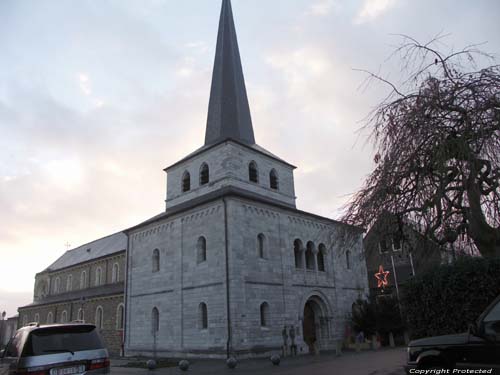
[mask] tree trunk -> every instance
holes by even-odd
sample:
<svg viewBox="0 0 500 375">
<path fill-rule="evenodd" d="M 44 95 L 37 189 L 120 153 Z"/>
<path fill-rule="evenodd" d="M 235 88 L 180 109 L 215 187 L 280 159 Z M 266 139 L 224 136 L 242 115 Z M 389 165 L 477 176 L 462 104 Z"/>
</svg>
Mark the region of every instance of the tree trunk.
<svg viewBox="0 0 500 375">
<path fill-rule="evenodd" d="M 478 185 L 473 179 L 473 172 L 472 170 L 467 189 L 467 194 L 470 206 L 467 210 L 468 234 L 473 240 L 482 256 L 487 257 L 500 257 L 500 228 L 495 228 L 489 225 L 486 220 L 481 205 L 481 194 Z"/>
</svg>

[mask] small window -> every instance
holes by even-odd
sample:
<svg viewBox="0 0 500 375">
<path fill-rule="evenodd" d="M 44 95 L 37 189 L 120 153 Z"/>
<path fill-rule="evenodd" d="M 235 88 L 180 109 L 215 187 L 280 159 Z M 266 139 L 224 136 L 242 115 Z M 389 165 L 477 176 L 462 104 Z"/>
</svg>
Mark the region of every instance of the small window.
<svg viewBox="0 0 500 375">
<path fill-rule="evenodd" d="M 317 260 L 318 270 L 318 271 L 325 272 L 325 264 L 326 248 L 324 244 L 320 244 L 318 248 Z"/>
<path fill-rule="evenodd" d="M 67 315 L 67 311 L 65 310 L 64 309 L 61 315 L 61 323 L 67 323 L 68 321 Z"/>
<path fill-rule="evenodd" d="M 23 327 L 28 325 L 28 317 L 29 316 L 25 315 L 23 317 Z"/>
<path fill-rule="evenodd" d="M 205 236 L 204 238 L 203 236 L 199 238 L 197 242 L 197 263 L 202 263 L 206 261 L 207 257 L 206 250 L 206 245 L 207 247 Z"/>
<path fill-rule="evenodd" d="M 153 251 L 152 260 L 152 272 L 159 272 L 160 268 L 160 253 L 158 249 L 156 249 Z"/>
<path fill-rule="evenodd" d="M 73 282 L 72 279 L 72 275 L 69 275 L 67 279 L 66 291 L 70 291 L 72 290 L 72 286 Z"/>
<path fill-rule="evenodd" d="M 191 187 L 191 181 L 189 172 L 186 171 L 183 176 L 182 179 L 182 192 L 186 192 L 190 191 Z"/>
<path fill-rule="evenodd" d="M 95 323 L 97 329 L 102 330 L 103 326 L 103 308 L 100 306 L 98 306 L 96 310 Z"/>
<path fill-rule="evenodd" d="M 261 327 L 267 327 L 269 323 L 269 306 L 267 302 L 265 302 L 261 304 L 260 309 L 260 323 Z"/>
<path fill-rule="evenodd" d="M 60 281 L 61 283 L 60 277 L 58 277 L 55 279 L 54 288 L 54 294 L 58 294 L 60 291 Z"/>
<path fill-rule="evenodd" d="M 49 312 L 47 316 L 47 318 L 46 323 L 48 324 L 52 324 L 54 322 L 53 313 L 51 312 Z"/>
<path fill-rule="evenodd" d="M 277 173 L 273 168 L 270 173 L 270 188 L 274 190 L 279 190 L 279 182 Z"/>
<path fill-rule="evenodd" d="M 258 183 L 258 172 L 257 165 L 253 160 L 249 165 L 249 181 L 251 182 Z"/>
<path fill-rule="evenodd" d="M 96 269 L 95 280 L 95 286 L 99 286 L 102 285 L 102 271 L 101 267 L 99 267 Z"/>
<path fill-rule="evenodd" d="M 85 316 L 83 308 L 80 308 L 78 311 L 77 316 L 77 320 L 84 322 L 85 320 Z"/>
<path fill-rule="evenodd" d="M 87 274 L 85 270 L 83 270 L 81 274 L 80 281 L 80 289 L 82 289 L 86 288 L 87 284 Z"/>
<path fill-rule="evenodd" d="M 303 268 L 302 256 L 302 252 L 303 248 L 302 243 L 299 239 L 296 239 L 294 242 L 294 249 L 295 267 L 298 269 Z"/>
<path fill-rule="evenodd" d="M 200 303 L 199 308 L 199 319 L 200 329 L 202 329 L 203 330 L 208 328 L 208 312 L 207 305 L 204 303 Z"/>
<path fill-rule="evenodd" d="M 200 171 L 200 186 L 208 184 L 210 179 L 209 176 L 209 168 L 207 164 L 205 163 L 201 166 Z"/>
<path fill-rule="evenodd" d="M 259 234 L 257 238 L 258 250 L 258 254 L 259 258 L 264 259 L 265 259 L 265 237 L 263 233 Z"/>
<path fill-rule="evenodd" d="M 155 336 L 159 331 L 159 327 L 160 329 L 159 322 L 159 311 L 155 306 L 152 311 L 152 321 L 151 319 L 152 325 L 152 332 Z"/>
<path fill-rule="evenodd" d="M 392 243 L 393 251 L 397 252 L 402 250 L 402 239 L 400 235 L 393 235 L 392 238 Z"/>
<path fill-rule="evenodd" d="M 315 266 L 314 257 L 315 259 L 314 252 L 314 243 L 310 241 L 307 243 L 306 256 L 306 268 L 309 270 L 314 270 Z"/>
<path fill-rule="evenodd" d="M 346 263 L 347 269 L 351 269 L 351 252 L 348 250 L 347 249 L 345 256 L 346 254 Z"/>
<path fill-rule="evenodd" d="M 114 263 L 113 265 L 112 272 L 112 283 L 116 283 L 119 282 L 119 267 L 118 263 Z"/>
<path fill-rule="evenodd" d="M 117 308 L 116 321 L 116 326 L 117 330 L 123 330 L 124 328 L 124 306 L 123 304 L 119 304 Z"/>
<path fill-rule="evenodd" d="M 40 317 L 38 313 L 36 313 L 34 317 L 34 322 L 40 323 Z"/>
<path fill-rule="evenodd" d="M 379 243 L 379 253 L 382 254 L 387 253 L 389 250 L 388 245 L 386 239 L 382 239 Z"/>
</svg>

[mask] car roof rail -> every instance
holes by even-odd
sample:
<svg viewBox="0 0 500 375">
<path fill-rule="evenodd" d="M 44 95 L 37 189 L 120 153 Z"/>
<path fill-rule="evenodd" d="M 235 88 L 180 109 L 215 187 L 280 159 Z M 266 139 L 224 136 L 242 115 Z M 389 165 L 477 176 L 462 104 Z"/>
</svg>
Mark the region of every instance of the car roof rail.
<svg viewBox="0 0 500 375">
<path fill-rule="evenodd" d="M 31 322 L 27 325 L 30 327 L 40 327 L 40 323 L 38 322 Z"/>
<path fill-rule="evenodd" d="M 85 323 L 85 320 L 74 320 L 70 323 L 80 324 Z"/>
</svg>

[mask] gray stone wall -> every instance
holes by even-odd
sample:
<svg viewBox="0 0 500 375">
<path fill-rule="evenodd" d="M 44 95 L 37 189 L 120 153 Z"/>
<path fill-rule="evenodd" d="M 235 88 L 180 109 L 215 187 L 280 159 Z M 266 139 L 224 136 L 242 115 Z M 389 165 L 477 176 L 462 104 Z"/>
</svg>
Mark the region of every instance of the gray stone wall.
<svg viewBox="0 0 500 375">
<path fill-rule="evenodd" d="M 234 186 L 275 199 L 295 207 L 295 196 L 293 174 L 293 168 L 286 164 L 236 143 L 229 141 L 217 146 L 207 152 L 202 153 L 170 169 L 167 176 L 167 194 L 166 207 L 168 208 L 193 199 L 226 186 Z M 210 170 L 210 183 L 201 187 L 199 177 L 201 165 L 206 162 Z M 258 183 L 249 182 L 248 167 L 253 160 L 258 166 Z M 191 191 L 182 193 L 182 177 L 187 170 L 191 174 Z M 273 168 L 277 172 L 279 179 L 279 190 L 274 190 L 270 188 L 269 174 Z"/>
<path fill-rule="evenodd" d="M 284 326 L 295 326 L 299 352 L 305 353 L 308 349 L 302 338 L 302 323 L 306 301 L 313 298 L 321 307 L 321 327 L 319 339 L 323 350 L 335 348 L 337 341 L 342 341 L 352 304 L 359 296 L 367 293 L 367 274 L 363 255 L 361 233 L 342 224 L 322 219 L 297 211 L 281 209 L 244 199 L 226 198 L 227 208 L 230 314 L 232 334 L 231 351 L 241 356 L 269 354 L 280 350 L 282 343 L 281 333 Z M 126 355 L 150 355 L 171 356 L 224 356 L 228 337 L 226 287 L 224 202 L 220 200 L 136 230 L 130 234 L 127 312 Z M 317 265 L 311 270 L 295 267 L 293 244 L 295 239 L 300 239 L 305 246 L 309 240 L 314 242 L 316 252 L 320 244 L 325 244 L 325 271 L 319 271 Z M 207 262 L 197 263 L 197 242 L 200 235 L 207 239 Z M 206 302 L 208 310 L 208 330 L 201 329 L 199 305 Z M 160 272 L 152 272 L 152 255 L 155 248 L 160 251 Z M 152 311 L 155 306 L 160 313 L 159 333 L 153 334 Z M 265 302 L 269 307 L 265 326 L 261 326 L 261 306 Z M 264 257 L 260 257 L 257 237 L 264 234 Z M 350 268 L 347 267 L 346 251 L 350 252 Z"/>
<path fill-rule="evenodd" d="M 91 262 L 78 264 L 68 268 L 51 272 L 45 272 L 37 274 L 35 278 L 34 301 L 42 302 L 48 296 L 60 295 L 77 291 L 82 289 L 93 288 L 108 284 L 115 282 L 123 282 L 125 278 L 125 272 L 126 254 L 122 252 Z M 101 269 L 101 285 L 96 285 L 96 275 L 97 269 Z M 80 281 L 83 272 L 86 272 L 86 280 L 84 288 L 80 288 Z M 118 267 L 117 279 L 113 281 L 113 268 L 116 264 Z M 56 280 L 59 279 L 59 289 L 56 291 Z"/>
<path fill-rule="evenodd" d="M 126 349 L 128 355 L 151 354 L 155 351 L 159 353 L 183 353 L 188 349 L 193 352 L 211 354 L 224 351 L 226 326 L 225 321 L 225 282 L 224 229 L 223 210 L 221 202 L 199 207 L 181 216 L 171 218 L 164 221 L 138 230 L 130 234 L 128 287 L 127 302 L 127 326 Z M 208 329 L 204 330 L 200 325 L 199 306 L 203 302 L 208 307 Z M 202 235 L 206 240 L 206 261 L 198 263 L 198 240 Z M 154 307 L 159 310 L 159 331 L 155 334 L 152 323 L 152 312 Z M 153 269 L 153 253 L 156 248 L 160 253 L 160 269 L 156 273 Z"/>
</svg>

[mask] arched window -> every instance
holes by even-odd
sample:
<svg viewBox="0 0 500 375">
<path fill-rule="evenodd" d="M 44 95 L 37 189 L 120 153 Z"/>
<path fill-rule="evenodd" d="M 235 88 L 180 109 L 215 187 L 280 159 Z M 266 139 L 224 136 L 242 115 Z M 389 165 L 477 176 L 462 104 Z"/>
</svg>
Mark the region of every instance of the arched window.
<svg viewBox="0 0 500 375">
<path fill-rule="evenodd" d="M 67 315 L 67 311 L 65 310 L 64 309 L 61 315 L 61 323 L 66 323 L 68 322 Z"/>
<path fill-rule="evenodd" d="M 155 336 L 159 331 L 159 311 L 155 306 L 152 310 L 152 320 L 151 318 L 152 326 L 152 332 Z"/>
<path fill-rule="evenodd" d="M 69 275 L 67 278 L 66 291 L 70 291 L 72 290 L 72 286 L 73 282 L 72 279 L 72 275 Z"/>
<path fill-rule="evenodd" d="M 99 267 L 96 269 L 95 278 L 95 286 L 100 286 L 102 283 L 102 271 L 101 267 Z"/>
<path fill-rule="evenodd" d="M 207 246 L 205 237 L 202 236 L 198 238 L 197 245 L 197 263 L 201 263 L 206 261 L 207 258 L 206 249 L 207 251 L 206 246 Z"/>
<path fill-rule="evenodd" d="M 119 304 L 117 308 L 116 319 L 116 329 L 119 330 L 123 330 L 124 328 L 124 306 L 123 304 Z"/>
<path fill-rule="evenodd" d="M 260 309 L 260 323 L 261 327 L 267 327 L 269 323 L 269 306 L 267 302 L 265 302 L 261 304 Z"/>
<path fill-rule="evenodd" d="M 86 288 L 87 284 L 87 274 L 85 270 L 83 270 L 81 274 L 80 281 L 80 289 L 82 289 Z"/>
<path fill-rule="evenodd" d="M 54 284 L 54 294 L 56 294 L 60 292 L 60 281 L 61 283 L 60 277 L 56 277 Z"/>
<path fill-rule="evenodd" d="M 118 263 L 114 263 L 112 269 L 112 283 L 116 283 L 119 282 L 119 267 Z"/>
<path fill-rule="evenodd" d="M 319 271 L 324 272 L 325 270 L 325 262 L 326 248 L 324 244 L 320 244 L 318 248 L 317 260 L 318 270 Z"/>
<path fill-rule="evenodd" d="M 208 314 L 207 305 L 204 303 L 200 303 L 199 308 L 199 323 L 200 329 L 207 329 L 208 327 Z"/>
<path fill-rule="evenodd" d="M 350 254 L 351 254 L 349 250 L 347 250 L 346 253 L 346 263 L 347 269 L 351 269 L 351 263 Z"/>
<path fill-rule="evenodd" d="M 156 249 L 153 251 L 152 260 L 152 272 L 159 272 L 160 268 L 160 253 L 158 249 Z"/>
<path fill-rule="evenodd" d="M 78 311 L 77 316 L 77 320 L 84 322 L 85 321 L 85 317 L 83 308 L 80 308 Z"/>
<path fill-rule="evenodd" d="M 258 183 L 258 170 L 257 165 L 253 160 L 249 165 L 249 181 L 251 182 Z"/>
<path fill-rule="evenodd" d="M 47 324 L 52 324 L 54 322 L 53 313 L 51 312 L 49 312 L 47 316 L 47 321 L 46 319 Z"/>
<path fill-rule="evenodd" d="M 189 172 L 185 171 L 182 178 L 182 192 L 186 192 L 190 191 L 191 187 L 191 181 Z"/>
<path fill-rule="evenodd" d="M 98 306 L 96 310 L 95 320 L 95 324 L 97 328 L 97 329 L 102 330 L 103 326 L 103 308 L 100 306 Z"/>
<path fill-rule="evenodd" d="M 24 315 L 23 318 L 23 327 L 28 325 L 28 315 Z"/>
<path fill-rule="evenodd" d="M 277 173 L 273 168 L 270 173 L 270 188 L 274 190 L 278 190 L 279 188 L 279 181 Z"/>
<path fill-rule="evenodd" d="M 257 240 L 257 246 L 258 254 L 259 258 L 264 259 L 266 254 L 265 253 L 265 237 L 262 233 L 258 235 Z"/>
<path fill-rule="evenodd" d="M 302 256 L 302 252 L 303 248 L 301 240 L 297 239 L 294 242 L 294 250 L 295 266 L 297 269 L 302 268 L 303 268 Z"/>
<path fill-rule="evenodd" d="M 34 317 L 34 322 L 40 323 L 40 318 L 38 313 L 36 313 Z"/>
<path fill-rule="evenodd" d="M 307 243 L 306 254 L 306 268 L 309 270 L 314 270 L 315 265 L 314 258 L 314 243 L 310 241 Z"/>
<path fill-rule="evenodd" d="M 209 174 L 209 168 L 207 164 L 205 163 L 204 162 L 200 169 L 200 186 L 208 184 L 210 179 Z"/>
</svg>

